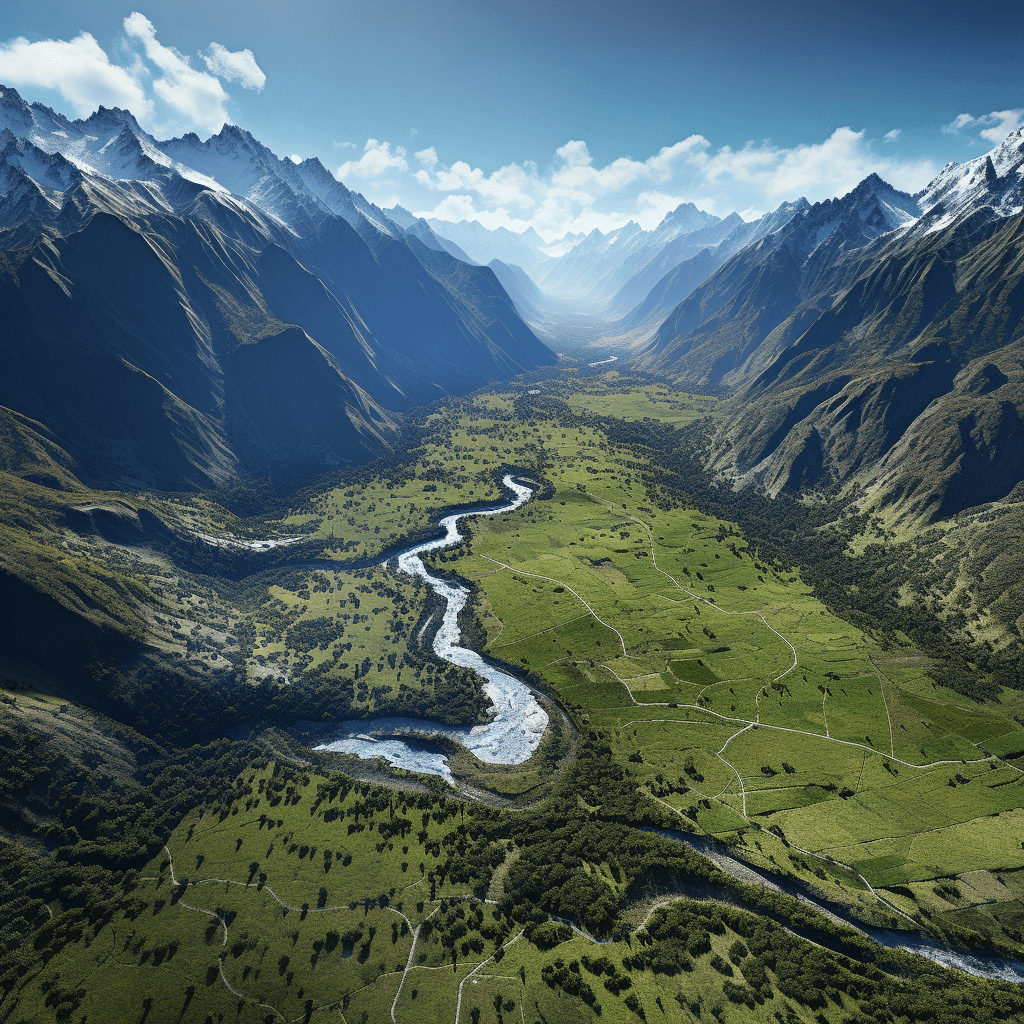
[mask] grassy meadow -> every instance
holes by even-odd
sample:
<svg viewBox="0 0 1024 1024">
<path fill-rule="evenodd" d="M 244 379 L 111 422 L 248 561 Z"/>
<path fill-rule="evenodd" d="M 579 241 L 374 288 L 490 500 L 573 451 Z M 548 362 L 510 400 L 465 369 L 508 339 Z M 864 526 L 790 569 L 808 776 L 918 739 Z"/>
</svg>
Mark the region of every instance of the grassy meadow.
<svg viewBox="0 0 1024 1024">
<path fill-rule="evenodd" d="M 649 829 L 667 827 L 716 839 L 734 863 L 795 878 L 803 890 L 870 923 L 1024 951 L 1024 698 L 1008 689 L 981 703 L 936 683 L 930 659 L 903 637 L 870 632 L 828 611 L 795 567 L 764 555 L 738 528 L 666 490 L 641 429 L 648 420 L 676 427 L 715 414 L 716 401 L 609 374 L 563 375 L 448 402 L 429 412 L 408 462 L 370 466 L 312 491 L 270 517 L 247 519 L 210 500 L 156 495 L 146 505 L 180 531 L 235 538 L 307 536 L 318 541 L 315 567 L 297 563 L 234 581 L 161 550 L 119 545 L 62 530 L 53 516 L 37 536 L 117 582 L 121 613 L 158 657 L 210 680 L 229 665 L 235 687 L 280 698 L 280 720 L 246 723 L 259 753 L 227 790 L 197 803 L 147 863 L 123 874 L 118 900 L 71 915 L 54 895 L 36 947 L 40 956 L 0 1000 L 0 1018 L 14 1022 L 463 1022 L 491 1024 L 615 1021 L 815 1022 L 1007 1019 L 1024 1010 L 1015 990 L 878 949 L 791 899 L 739 881 Z M 428 645 L 436 615 L 424 588 L 371 561 L 405 538 L 421 535 L 445 508 L 499 500 L 501 474 L 512 469 L 538 486 L 535 498 L 514 512 L 469 520 L 463 545 L 431 556 L 434 570 L 455 573 L 474 589 L 465 628 L 473 646 L 525 673 L 549 698 L 550 732 L 523 766 L 485 766 L 459 748 L 448 751 L 457 790 L 345 754 L 323 759 L 303 745 L 338 718 L 398 711 L 469 721 L 486 711 L 475 678 L 436 662 Z M 289 722 L 305 693 L 315 692 L 315 721 Z M 17 694 L 4 703 L 24 717 L 40 698 Z M 611 439 L 613 422 L 636 426 L 636 441 Z"/>
</svg>

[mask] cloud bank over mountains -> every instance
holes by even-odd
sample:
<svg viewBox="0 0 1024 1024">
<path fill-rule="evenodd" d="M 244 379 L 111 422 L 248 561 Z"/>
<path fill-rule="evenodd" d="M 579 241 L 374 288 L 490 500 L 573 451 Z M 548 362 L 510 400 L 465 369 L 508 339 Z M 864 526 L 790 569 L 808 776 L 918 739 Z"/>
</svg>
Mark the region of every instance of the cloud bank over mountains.
<svg viewBox="0 0 1024 1024">
<path fill-rule="evenodd" d="M 422 147 L 413 153 L 394 141 L 370 136 L 363 146 L 324 139 L 324 148 L 343 149 L 347 158 L 335 167 L 336 176 L 384 208 L 399 204 L 421 216 L 447 221 L 476 219 L 489 228 L 532 229 L 551 242 L 569 232 L 611 231 L 631 220 L 650 230 L 670 211 L 686 201 L 721 217 L 735 211 L 748 220 L 777 207 L 780 202 L 804 197 L 813 202 L 846 193 L 873 171 L 901 190 L 916 192 L 934 176 L 941 162 L 922 155 L 908 156 L 898 125 L 873 137 L 865 129 L 842 125 L 823 138 L 783 146 L 769 138 L 731 146 L 704 134 L 667 131 L 666 144 L 650 154 L 595 156 L 584 139 L 573 137 L 553 150 L 545 163 L 532 159 L 513 160 L 499 167 L 474 166 L 457 152 L 445 152 L 439 139 L 416 138 Z M 82 32 L 70 40 L 15 38 L 0 44 L 0 79 L 20 89 L 52 89 L 83 118 L 102 105 L 129 108 L 150 132 L 165 137 L 191 131 L 210 136 L 232 119 L 230 85 L 261 93 L 268 82 L 251 49 L 232 51 L 217 41 L 190 57 L 162 40 L 152 20 L 134 11 L 122 23 L 114 60 L 89 32 Z M 954 135 L 976 143 L 998 142 L 1024 121 L 1024 109 L 1006 109 L 978 115 L 963 112 L 946 124 L 935 124 L 935 138 Z M 342 138 L 349 133 L 344 111 L 327 128 Z"/>
<path fill-rule="evenodd" d="M 738 150 L 727 145 L 716 148 L 704 135 L 693 134 L 642 160 L 624 156 L 598 167 L 584 140 L 573 140 L 556 149 L 552 163 L 543 170 L 534 162 L 512 163 L 489 174 L 460 160 L 446 166 L 433 147 L 414 154 L 421 166 L 410 175 L 422 189 L 416 215 L 444 220 L 477 219 L 490 228 L 502 226 L 519 232 L 532 225 L 543 237 L 556 238 L 569 231 L 610 230 L 632 219 L 648 230 L 681 203 L 692 202 L 702 209 L 723 216 L 735 210 L 747 218 L 761 215 L 782 201 L 804 196 L 812 202 L 846 192 L 873 171 L 899 188 L 915 192 L 933 177 L 938 167 L 930 159 L 902 160 L 888 151 L 882 154 L 864 132 L 841 126 L 823 141 L 785 148 L 768 141 L 750 142 Z M 398 190 L 400 181 L 392 174 L 388 188 Z"/>
<path fill-rule="evenodd" d="M 201 70 L 190 57 L 159 41 L 154 23 L 137 11 L 123 19 L 123 50 L 128 63 L 116 64 L 90 33 L 82 32 L 71 40 L 46 39 L 34 42 L 20 36 L 0 45 L 0 78 L 20 89 L 41 88 L 56 90 L 80 117 L 87 116 L 101 106 L 128 108 L 148 130 L 162 133 L 196 129 L 214 134 L 230 119 L 226 106 L 230 98 L 221 81 L 236 82 L 246 89 L 262 90 L 267 79 L 249 49 L 233 52 L 215 41 L 199 56 L 207 70 Z"/>
<path fill-rule="evenodd" d="M 868 138 L 866 131 L 843 125 L 822 140 L 789 147 L 775 145 L 770 139 L 748 142 L 742 147 L 718 146 L 702 134 L 692 134 L 641 160 L 624 155 L 598 166 L 584 140 L 571 140 L 556 149 L 550 164 L 543 168 L 533 161 L 508 164 L 489 173 L 460 159 L 447 164 L 434 145 L 413 153 L 414 164 L 403 147 L 369 138 L 362 159 L 344 162 L 337 170 L 339 178 L 358 178 L 358 188 L 383 207 L 399 203 L 421 217 L 446 221 L 477 220 L 491 230 L 502 226 L 518 233 L 531 227 L 549 241 L 571 232 L 611 231 L 631 220 L 650 231 L 667 213 L 686 202 L 723 217 L 736 210 L 748 221 L 776 208 L 780 202 L 805 197 L 812 203 L 845 194 L 873 172 L 899 189 L 913 193 L 924 187 L 940 169 L 937 162 L 927 158 L 902 158 L 898 151 L 901 129 L 891 129 L 879 139 Z M 1024 110 L 1003 110 L 977 116 L 962 114 L 941 129 L 945 133 L 973 134 L 980 143 L 1000 142 L 1024 121 Z"/>
</svg>

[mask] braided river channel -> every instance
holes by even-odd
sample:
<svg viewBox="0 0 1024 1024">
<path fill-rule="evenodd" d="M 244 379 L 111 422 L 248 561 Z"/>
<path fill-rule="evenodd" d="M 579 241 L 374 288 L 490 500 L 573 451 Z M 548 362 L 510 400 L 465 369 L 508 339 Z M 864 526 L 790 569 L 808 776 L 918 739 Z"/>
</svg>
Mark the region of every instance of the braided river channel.
<svg viewBox="0 0 1024 1024">
<path fill-rule="evenodd" d="M 536 700 L 531 689 L 520 679 L 487 663 L 480 654 L 460 645 L 461 635 L 457 619 L 470 595 L 463 585 L 431 574 L 421 559 L 422 554 L 456 545 L 463 539 L 457 525 L 461 518 L 497 515 L 515 510 L 531 498 L 532 490 L 506 475 L 502 482 L 514 496 L 512 501 L 499 507 L 454 513 L 439 521 L 444 535 L 414 546 L 381 564 L 395 563 L 399 572 L 421 577 L 445 603 L 445 610 L 432 644 L 437 656 L 455 665 L 474 670 L 485 680 L 483 690 L 492 703 L 492 718 L 479 725 L 451 726 L 425 720 L 397 717 L 355 720 L 339 724 L 340 736 L 318 746 L 316 750 L 352 752 L 363 758 L 383 757 L 396 767 L 441 776 L 452 782 L 447 756 L 415 738 L 446 737 L 463 745 L 483 762 L 497 764 L 518 764 L 527 760 L 538 747 L 548 723 L 548 716 Z"/>
</svg>

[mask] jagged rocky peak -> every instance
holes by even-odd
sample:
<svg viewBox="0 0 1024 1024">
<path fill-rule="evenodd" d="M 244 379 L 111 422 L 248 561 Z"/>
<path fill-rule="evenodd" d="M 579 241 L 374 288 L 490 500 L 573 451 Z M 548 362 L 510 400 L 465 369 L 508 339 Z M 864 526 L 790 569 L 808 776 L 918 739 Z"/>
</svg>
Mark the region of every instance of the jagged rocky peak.
<svg viewBox="0 0 1024 1024">
<path fill-rule="evenodd" d="M 82 175 L 78 168 L 58 151 L 50 152 L 41 149 L 29 140 L 17 137 L 6 127 L 0 130 L 0 163 L 8 167 L 17 169 L 41 186 L 62 191 L 82 180 Z"/>
<path fill-rule="evenodd" d="M 100 105 L 97 110 L 86 119 L 74 122 L 83 128 L 101 132 L 117 130 L 119 124 L 127 127 L 135 134 L 146 134 L 133 114 L 128 110 L 117 107 L 109 108 Z"/>
<path fill-rule="evenodd" d="M 878 174 L 873 172 L 866 178 L 846 197 L 852 204 L 861 220 L 878 230 L 883 232 L 900 226 L 916 219 L 919 215 L 919 205 L 913 196 L 895 188 L 881 178 Z"/>
<path fill-rule="evenodd" d="M 673 210 L 666 214 L 655 230 L 659 232 L 669 229 L 679 233 L 689 233 L 719 222 L 719 217 L 701 210 L 691 202 L 682 203 Z"/>
<path fill-rule="evenodd" d="M 988 153 L 962 163 L 949 162 L 925 188 L 915 196 L 923 213 L 932 215 L 928 224 L 933 228 L 945 225 L 982 207 L 989 207 L 996 216 L 1011 216 L 1024 210 L 1024 127 L 1011 131 L 1004 141 Z"/>
</svg>

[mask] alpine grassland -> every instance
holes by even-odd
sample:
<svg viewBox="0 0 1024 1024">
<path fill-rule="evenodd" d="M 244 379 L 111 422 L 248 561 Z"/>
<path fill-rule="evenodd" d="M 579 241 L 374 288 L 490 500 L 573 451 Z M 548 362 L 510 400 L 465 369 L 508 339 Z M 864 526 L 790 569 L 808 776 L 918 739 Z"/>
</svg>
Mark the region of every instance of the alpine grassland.
<svg viewBox="0 0 1024 1024">
<path fill-rule="evenodd" d="M 50 497 L 25 482 L 7 570 L 27 578 L 32 557 L 53 567 L 34 591 L 69 605 L 64 579 L 76 566 L 97 585 L 87 593 L 90 621 L 114 621 L 128 653 L 80 668 L 94 698 L 88 710 L 27 681 L 8 681 L 3 695 L 5 904 L 0 1018 L 14 1022 L 446 1022 L 478 1024 L 656 1020 L 852 1024 L 1024 1020 L 1021 986 L 969 974 L 904 951 L 931 943 L 992 960 L 1024 955 L 1024 698 L 944 622 L 929 631 L 901 582 L 863 572 L 885 543 L 866 540 L 875 526 L 835 495 L 804 504 L 736 492 L 697 472 L 671 446 L 702 445 L 719 414 L 715 396 L 681 394 L 637 376 L 565 370 L 435 403 L 405 417 L 406 450 L 291 491 L 265 482 L 199 496 L 88 491 L 68 480 Z M 385 759 L 314 751 L 340 722 L 398 714 L 457 723 L 486 723 L 490 709 L 475 673 L 440 660 L 431 644 L 443 609 L 428 589 L 394 570 L 394 552 L 433 533 L 443 513 L 499 503 L 504 473 L 531 484 L 533 498 L 513 511 L 462 521 L 463 542 L 428 556 L 430 571 L 462 580 L 472 597 L 460 621 L 463 642 L 528 681 L 548 715 L 548 732 L 522 765 L 485 764 L 453 741 L 440 741 L 453 782 L 396 768 Z"/>
</svg>

